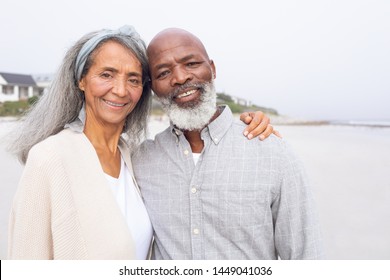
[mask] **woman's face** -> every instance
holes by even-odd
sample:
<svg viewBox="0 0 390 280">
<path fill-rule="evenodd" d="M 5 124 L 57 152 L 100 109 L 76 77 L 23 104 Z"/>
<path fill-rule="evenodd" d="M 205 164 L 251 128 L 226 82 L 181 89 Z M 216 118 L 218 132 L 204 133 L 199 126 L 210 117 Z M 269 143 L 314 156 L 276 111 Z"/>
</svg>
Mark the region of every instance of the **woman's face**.
<svg viewBox="0 0 390 280">
<path fill-rule="evenodd" d="M 92 54 L 92 64 L 88 72 L 79 82 L 79 88 L 85 93 L 86 111 L 86 122 L 104 126 L 111 125 L 123 127 L 126 118 L 134 108 L 141 97 L 143 89 L 142 80 L 142 68 L 141 64 L 134 54 L 120 44 L 114 41 L 108 41 Z"/>
</svg>

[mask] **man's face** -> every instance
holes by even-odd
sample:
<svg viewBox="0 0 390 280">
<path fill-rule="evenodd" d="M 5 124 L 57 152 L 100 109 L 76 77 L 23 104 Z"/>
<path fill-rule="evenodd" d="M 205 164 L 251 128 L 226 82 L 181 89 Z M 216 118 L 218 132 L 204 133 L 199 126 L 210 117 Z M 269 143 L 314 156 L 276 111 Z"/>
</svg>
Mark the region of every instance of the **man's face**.
<svg viewBox="0 0 390 280">
<path fill-rule="evenodd" d="M 151 71 L 152 83 L 152 88 L 158 97 L 162 104 L 163 108 L 173 122 L 178 128 L 189 131 L 195 130 L 199 130 L 206 126 L 216 111 L 216 94 L 213 82 L 215 75 L 215 67 L 213 62 L 209 58 L 202 44 L 196 39 L 190 35 L 182 34 L 175 35 L 169 34 L 158 38 L 152 42 L 148 49 L 149 61 Z"/>
<path fill-rule="evenodd" d="M 148 49 L 149 61 L 152 79 L 152 88 L 158 97 L 164 98 L 169 98 L 180 107 L 184 108 L 188 107 L 192 107 L 199 103 L 203 88 L 206 83 L 210 83 L 213 80 L 215 71 L 214 63 L 209 59 L 203 47 L 200 45 L 189 36 L 172 36 L 164 40 L 160 40 Z"/>
</svg>

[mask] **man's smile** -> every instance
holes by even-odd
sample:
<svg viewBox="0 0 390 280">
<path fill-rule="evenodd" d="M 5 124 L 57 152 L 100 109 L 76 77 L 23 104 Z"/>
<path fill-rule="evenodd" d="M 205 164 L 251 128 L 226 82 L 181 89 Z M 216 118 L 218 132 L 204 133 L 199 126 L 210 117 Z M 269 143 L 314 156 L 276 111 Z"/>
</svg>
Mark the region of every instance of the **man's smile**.
<svg viewBox="0 0 390 280">
<path fill-rule="evenodd" d="M 188 96 L 193 94 L 198 90 L 194 89 L 192 90 L 190 90 L 181 94 L 178 95 L 174 98 L 180 98 Z"/>
</svg>

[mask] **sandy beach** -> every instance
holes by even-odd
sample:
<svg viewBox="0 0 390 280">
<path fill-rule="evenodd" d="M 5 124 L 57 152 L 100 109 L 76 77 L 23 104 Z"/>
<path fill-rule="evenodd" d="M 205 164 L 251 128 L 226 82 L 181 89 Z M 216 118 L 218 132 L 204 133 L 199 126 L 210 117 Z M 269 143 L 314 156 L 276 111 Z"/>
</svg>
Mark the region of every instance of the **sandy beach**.
<svg viewBox="0 0 390 280">
<path fill-rule="evenodd" d="M 291 145 L 304 163 L 312 183 L 317 205 L 328 259 L 338 260 L 347 259 L 390 259 L 390 128 L 376 128 L 329 125 L 307 126 L 279 125 L 275 127 Z M 0 259 L 6 258 L 7 228 L 9 211 L 22 168 L 18 162 L 4 151 L 4 144 L 0 143 Z M 167 121 L 154 119 L 150 123 L 150 137 L 167 126 Z M 0 138 L 4 135 L 16 122 L 0 119 Z"/>
</svg>

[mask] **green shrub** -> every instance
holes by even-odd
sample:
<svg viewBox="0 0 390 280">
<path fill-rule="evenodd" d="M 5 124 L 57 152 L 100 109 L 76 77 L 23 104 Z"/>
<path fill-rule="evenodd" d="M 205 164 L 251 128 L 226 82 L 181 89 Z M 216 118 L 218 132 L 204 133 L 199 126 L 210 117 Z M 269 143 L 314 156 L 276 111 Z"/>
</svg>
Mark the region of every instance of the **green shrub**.
<svg viewBox="0 0 390 280">
<path fill-rule="evenodd" d="M 35 104 L 38 100 L 40 98 L 37 96 L 33 96 L 28 99 L 28 104 L 31 105 Z"/>
<path fill-rule="evenodd" d="M 17 116 L 23 114 L 29 107 L 28 101 L 18 101 L 14 102 L 10 101 L 5 101 L 0 108 L 0 116 Z"/>
</svg>

